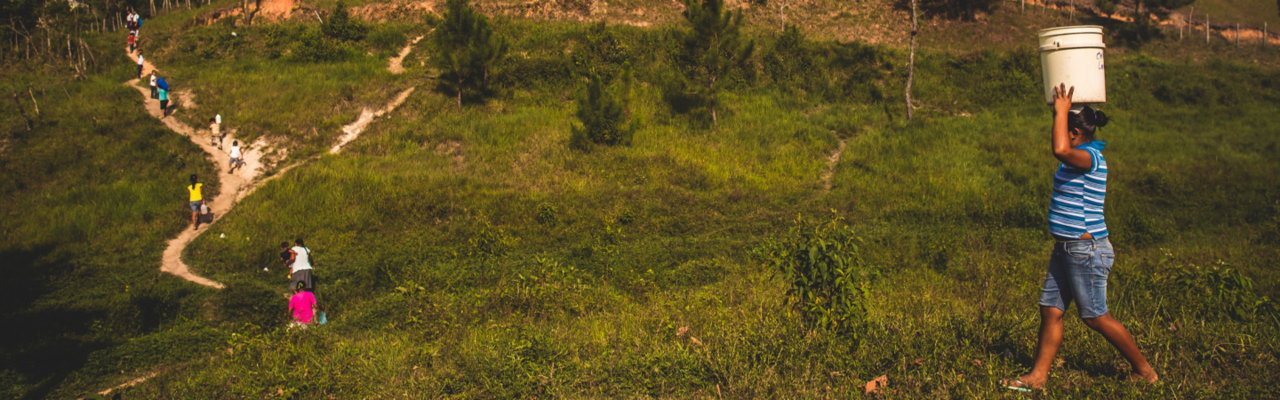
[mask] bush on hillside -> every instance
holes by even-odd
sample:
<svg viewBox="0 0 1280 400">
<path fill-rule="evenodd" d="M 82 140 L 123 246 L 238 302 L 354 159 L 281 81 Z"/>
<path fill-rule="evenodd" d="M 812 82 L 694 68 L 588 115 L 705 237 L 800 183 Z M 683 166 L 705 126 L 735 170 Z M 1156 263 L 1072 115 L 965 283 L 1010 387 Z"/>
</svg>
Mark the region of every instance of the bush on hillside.
<svg viewBox="0 0 1280 400">
<path fill-rule="evenodd" d="M 788 285 L 786 295 L 788 303 L 800 313 L 805 323 L 810 327 L 836 330 L 849 333 L 851 329 L 862 324 L 866 314 L 866 298 L 871 284 L 878 276 L 878 270 L 863 263 L 857 243 L 861 241 L 848 226 L 844 225 L 842 218 L 833 215 L 827 222 L 813 223 L 799 217 L 786 236 L 771 238 L 755 251 L 755 255 L 771 270 L 781 275 Z"/>
<path fill-rule="evenodd" d="M 621 35 L 602 21 L 591 26 L 581 36 L 577 47 L 570 56 L 574 71 L 581 76 L 588 76 L 593 73 L 599 74 L 603 78 L 607 80 L 613 80 L 622 74 L 626 65 L 635 59 L 632 49 Z"/>
<path fill-rule="evenodd" d="M 328 19 L 321 24 L 321 31 L 327 36 L 338 40 L 349 41 L 355 41 L 362 40 L 366 35 L 369 29 L 361 22 L 351 18 L 343 1 L 339 0 L 336 4 L 334 9 Z"/>
<path fill-rule="evenodd" d="M 630 145 L 638 124 L 631 117 L 629 106 L 632 78 L 628 66 L 617 80 L 617 85 L 612 85 L 598 74 L 592 73 L 589 77 L 588 85 L 578 99 L 578 108 L 576 115 L 582 127 L 573 126 L 569 145 L 575 149 L 587 151 L 596 146 Z"/>
<path fill-rule="evenodd" d="M 917 0 L 917 6 L 922 17 L 939 17 L 947 19 L 962 19 L 968 21 L 974 21 L 978 12 L 990 13 L 999 2 L 998 0 Z M 896 0 L 895 8 L 909 11 L 911 7 L 911 0 Z"/>
<path fill-rule="evenodd" d="M 294 47 L 290 55 L 293 60 L 307 62 L 322 62 L 339 60 L 346 54 L 341 44 L 316 30 L 307 29 L 302 31 L 298 42 Z"/>
</svg>

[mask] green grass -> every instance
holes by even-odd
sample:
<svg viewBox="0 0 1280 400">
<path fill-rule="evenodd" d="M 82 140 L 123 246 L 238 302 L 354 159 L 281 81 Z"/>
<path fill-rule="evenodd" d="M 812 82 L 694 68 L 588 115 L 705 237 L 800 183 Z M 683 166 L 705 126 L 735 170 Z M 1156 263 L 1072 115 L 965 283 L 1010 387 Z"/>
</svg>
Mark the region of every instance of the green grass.
<svg viewBox="0 0 1280 400">
<path fill-rule="evenodd" d="M 23 105 L 35 122 L 35 129 L 29 132 L 18 121 L 6 120 L 8 144 L 0 159 L 0 265 L 4 328 L 0 349 L 0 398 L 67 397 L 56 390 L 117 384 L 125 370 L 130 374 L 207 351 L 209 343 L 217 341 L 218 330 L 207 325 L 190 323 L 204 294 L 192 285 L 157 270 L 164 241 L 189 225 L 189 213 L 184 208 L 184 176 L 198 172 L 211 187 L 217 187 L 211 165 L 196 146 L 165 128 L 142 110 L 138 92 L 115 79 L 133 66 L 102 59 L 104 72 L 79 83 L 36 63 L 11 65 L 4 73 L 6 82 L 31 82 L 41 107 L 38 116 L 29 100 Z"/>
<path fill-rule="evenodd" d="M 1271 28 L 1280 24 L 1280 11 L 1276 2 L 1265 0 L 1199 0 L 1190 6 L 1177 10 L 1184 15 L 1189 15 L 1192 7 L 1196 8 L 1194 17 L 1202 26 L 1207 12 L 1211 23 L 1239 23 L 1244 27 L 1256 29 L 1261 29 L 1263 24 L 1267 23 Z M 1203 31 L 1199 32 L 1203 35 Z"/>
<path fill-rule="evenodd" d="M 71 150 L 129 160 L 146 202 L 117 195 L 102 208 L 82 207 L 78 197 L 41 197 L 75 191 L 3 187 L 8 215 L 32 215 L 5 227 L 4 245 L 24 251 L 50 241 L 55 251 L 25 257 L 10 270 L 52 266 L 99 274 L 120 263 L 119 282 L 156 282 L 142 294 L 112 294 L 112 280 L 99 279 L 82 292 L 52 289 L 18 313 L 37 319 L 49 309 L 83 322 L 99 298 L 129 319 L 61 335 L 75 341 L 59 371 L 41 371 L 32 360 L 55 345 L 28 337 L 7 347 L 0 374 L 12 397 L 76 397 L 148 370 L 161 374 L 120 394 L 124 398 L 624 397 L 744 398 L 861 396 L 860 384 L 887 373 L 889 398 L 1019 398 L 996 384 L 1027 370 L 1035 346 L 1036 306 L 1051 241 L 1044 231 L 1053 161 L 1035 54 L 1009 45 L 974 53 L 927 50 L 917 54 L 917 120 L 905 122 L 901 109 L 904 51 L 882 47 L 809 41 L 777 65 L 804 68 L 806 80 L 766 72 L 746 73 L 727 84 L 719 129 L 709 129 L 697 113 L 675 112 L 663 90 L 672 46 L 662 29 L 621 28 L 614 31 L 629 47 L 623 57 L 638 68 L 633 115 L 642 122 L 633 145 L 583 153 L 568 148 L 574 93 L 581 84 L 582 24 L 510 21 L 522 55 L 500 72 L 498 96 L 457 109 L 450 96 L 432 91 L 424 78 L 386 76 L 381 60 L 356 56 L 319 64 L 276 59 L 255 46 L 212 67 L 188 54 L 158 55 L 196 91 L 199 107 L 243 107 L 223 116 L 277 128 L 282 114 L 319 128 L 331 115 L 246 96 L 238 83 L 293 79 L 323 86 L 298 103 L 343 109 L 342 87 L 376 86 L 386 94 L 408 83 L 420 87 L 399 109 L 376 122 L 340 155 L 319 157 L 262 186 L 188 248 L 187 264 L 229 287 L 213 295 L 155 271 L 162 241 L 182 227 L 180 212 L 156 226 L 137 225 L 149 209 L 166 209 L 167 180 L 180 180 L 187 171 L 162 171 L 156 151 L 124 151 L 133 141 L 90 139 L 84 119 L 58 118 L 80 128 L 23 139 L 29 162 L 11 176 L 40 182 L 49 170 L 69 175 L 59 185 L 109 180 L 91 160 L 63 166 L 49 160 Z M 1046 398 L 1264 398 L 1280 396 L 1276 304 L 1276 263 L 1280 256 L 1280 196 L 1271 180 L 1279 171 L 1274 102 L 1280 98 L 1280 77 L 1274 68 L 1237 62 L 1147 56 L 1131 50 L 1109 61 L 1112 123 L 1100 133 L 1112 171 L 1107 218 L 1119 256 L 1111 278 L 1110 311 L 1127 325 L 1166 383 L 1150 387 L 1125 383 L 1126 367 L 1110 345 L 1072 316 Z M 842 216 L 861 240 L 859 256 L 882 274 L 869 293 L 867 320 L 845 333 L 810 329 L 784 301 L 785 288 L 750 252 L 798 218 Z M 304 332 L 284 329 L 286 292 L 276 244 L 302 236 L 316 252 L 319 300 L 327 306 L 331 324 Z M 193 149 L 126 102 L 59 106 L 117 118 L 108 132 L 140 125 L 169 147 Z M 328 136 L 273 128 L 268 131 L 317 150 Z M 825 192 L 826 159 L 842 139 L 848 143 Z M 181 43 L 207 44 L 208 30 L 170 32 Z M 94 97 L 130 91 L 103 77 Z M 84 238 L 106 238 L 91 245 L 134 250 L 78 252 Z M 1253 288 L 1232 287 L 1227 267 L 1253 280 Z M 77 283 L 78 274 L 61 281 L 43 275 L 15 282 Z M 64 210 L 79 210 L 86 222 L 53 219 Z M 110 223 L 133 235 L 101 235 Z M 773 37 L 761 37 L 762 57 L 773 48 Z"/>
</svg>

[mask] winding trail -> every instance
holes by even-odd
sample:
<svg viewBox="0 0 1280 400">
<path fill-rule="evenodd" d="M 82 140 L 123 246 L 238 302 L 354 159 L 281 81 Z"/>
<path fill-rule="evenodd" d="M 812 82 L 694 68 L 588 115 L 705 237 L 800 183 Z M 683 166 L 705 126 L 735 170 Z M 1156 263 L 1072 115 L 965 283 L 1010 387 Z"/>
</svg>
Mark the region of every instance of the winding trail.
<svg viewBox="0 0 1280 400">
<path fill-rule="evenodd" d="M 339 153 L 344 146 L 358 137 L 375 118 L 380 117 L 392 111 L 406 100 L 417 87 L 410 87 L 399 93 L 380 109 L 375 111 L 365 107 L 355 122 L 342 127 L 343 134 L 338 141 L 330 150 L 330 154 Z M 420 36 L 414 39 L 401 50 L 398 55 L 389 60 L 388 71 L 394 74 L 398 74 L 404 71 L 401 62 L 412 51 L 412 46 L 421 40 L 424 36 Z"/>
<path fill-rule="evenodd" d="M 181 257 L 187 245 L 228 212 L 243 195 L 254 186 L 253 182 L 263 171 L 261 160 L 265 143 L 261 141 L 241 148 L 245 166 L 234 173 L 229 170 L 229 155 L 209 143 L 208 136 L 172 116 L 165 117 L 159 108 L 159 100 L 151 99 L 149 84 L 141 79 L 132 79 L 125 83 L 138 90 L 144 100 L 143 105 L 149 114 L 157 118 L 172 131 L 187 137 L 213 160 L 218 169 L 220 188 L 219 194 L 206 202 L 213 216 L 213 222 L 202 224 L 199 229 L 185 230 L 168 243 L 162 255 L 161 270 L 198 284 L 221 290 L 226 285 L 192 273 Z M 144 62 L 143 75 L 145 76 L 157 68 L 149 62 Z M 235 140 L 234 134 L 229 131 L 224 141 L 228 145 Z M 136 63 L 136 55 L 126 50 L 126 56 Z M 175 97 L 172 102 L 178 102 Z M 174 97 L 171 91 L 170 98 Z"/>
<path fill-rule="evenodd" d="M 404 72 L 402 62 L 412 50 L 412 46 L 420 41 L 425 36 L 419 36 L 415 38 L 400 51 L 398 55 L 390 59 L 388 69 L 392 74 L 399 74 Z"/>
<path fill-rule="evenodd" d="M 223 284 L 192 273 L 190 269 L 182 260 L 182 255 L 188 245 L 231 210 L 237 202 L 252 193 L 263 184 L 282 175 L 289 170 L 314 158 L 291 164 L 265 179 L 259 179 L 264 171 L 262 163 L 263 150 L 269 145 L 262 139 L 241 149 L 245 166 L 233 173 L 229 169 L 229 154 L 210 144 L 207 135 L 171 116 L 165 117 L 159 107 L 159 100 L 151 99 L 149 84 L 141 79 L 131 79 L 125 84 L 137 89 L 144 99 L 143 104 L 149 114 L 157 118 L 172 131 L 187 137 L 210 157 L 217 167 L 220 184 L 219 195 L 206 200 L 214 221 L 200 225 L 199 229 L 184 230 L 175 238 L 170 240 L 162 254 L 161 270 L 198 284 L 217 289 L 226 288 Z M 339 153 L 344 146 L 358 137 L 373 120 L 390 112 L 403 103 L 417 87 L 411 87 L 401 92 L 379 110 L 364 109 L 356 121 L 343 127 L 343 133 L 329 154 Z M 404 70 L 400 63 L 422 37 L 418 36 L 395 56 L 389 60 L 388 71 L 398 74 Z M 150 62 L 144 61 L 143 76 L 157 69 Z M 235 139 L 233 130 L 229 130 L 223 142 L 228 144 Z M 136 54 L 126 49 L 126 56 L 136 63 Z M 175 93 L 170 92 L 171 102 L 178 103 Z"/>
</svg>

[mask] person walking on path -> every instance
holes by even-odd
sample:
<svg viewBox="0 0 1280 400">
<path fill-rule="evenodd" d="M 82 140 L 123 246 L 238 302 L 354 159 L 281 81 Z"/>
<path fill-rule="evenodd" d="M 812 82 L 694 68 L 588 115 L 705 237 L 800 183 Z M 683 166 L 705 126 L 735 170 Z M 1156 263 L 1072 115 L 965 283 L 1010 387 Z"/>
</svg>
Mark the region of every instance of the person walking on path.
<svg viewBox="0 0 1280 400">
<path fill-rule="evenodd" d="M 305 247 L 301 238 L 295 239 L 295 246 L 289 249 L 290 257 L 286 264 L 291 265 L 290 282 L 291 288 L 299 284 L 304 284 L 306 289 L 310 290 L 314 290 L 312 278 L 312 262 L 311 251 Z"/>
<path fill-rule="evenodd" d="M 140 80 L 143 76 L 144 61 L 143 52 L 140 50 L 138 50 L 137 63 L 137 75 Z"/>
<path fill-rule="evenodd" d="M 162 114 L 160 118 L 166 117 L 169 113 L 169 94 L 171 90 L 171 87 L 163 77 L 157 77 L 157 88 L 159 96 L 160 108 Z"/>
<path fill-rule="evenodd" d="M 189 205 L 191 212 L 191 217 L 193 225 L 193 230 L 198 229 L 200 219 L 201 209 L 204 204 L 204 201 L 202 193 L 202 184 L 198 182 L 197 174 L 192 174 L 190 177 L 190 186 L 188 186 L 189 196 Z"/>
<path fill-rule="evenodd" d="M 300 329 L 306 329 L 306 327 L 314 322 L 314 309 L 317 303 L 313 294 L 307 290 L 302 283 L 297 283 L 292 285 L 295 294 L 289 299 L 289 309 L 292 315 L 293 320 L 289 327 L 296 327 Z"/>
<path fill-rule="evenodd" d="M 288 242 L 281 242 L 281 251 L 279 255 L 282 263 L 284 267 L 288 268 L 291 264 L 290 260 L 292 256 Z"/>
<path fill-rule="evenodd" d="M 1126 328 L 1108 312 L 1106 297 L 1107 280 L 1115 257 L 1103 213 L 1108 175 L 1107 163 L 1101 152 L 1107 144 L 1095 138 L 1097 129 L 1106 125 L 1109 120 L 1105 114 L 1088 106 L 1073 108 L 1071 103 L 1074 87 L 1069 90 L 1061 83 L 1054 93 L 1052 140 L 1053 155 L 1061 162 L 1054 177 L 1049 216 L 1049 229 L 1055 240 L 1039 303 L 1041 318 L 1038 343 L 1033 368 L 1029 373 L 1016 379 L 1002 381 L 1007 388 L 1020 391 L 1029 391 L 1043 387 L 1063 339 L 1063 319 L 1066 309 L 1075 301 L 1080 316 L 1087 326 L 1103 335 L 1128 361 L 1132 369 L 1130 380 L 1154 383 L 1159 378 L 1138 348 L 1133 338 Z"/>
<path fill-rule="evenodd" d="M 237 140 L 233 142 L 229 155 L 229 168 L 228 173 L 234 173 L 235 169 L 243 167 L 244 163 L 242 156 L 242 152 Z"/>
<path fill-rule="evenodd" d="M 222 140 L 225 135 L 221 134 L 220 124 L 216 122 L 216 118 L 212 118 L 209 120 L 210 126 L 210 145 L 215 146 L 222 150 Z"/>
<path fill-rule="evenodd" d="M 157 89 L 157 80 L 156 71 L 153 69 L 150 74 L 150 79 L 151 99 L 158 99 L 159 97 Z"/>
<path fill-rule="evenodd" d="M 132 53 L 135 49 L 135 36 L 134 32 L 131 31 L 128 37 L 129 52 Z"/>
</svg>

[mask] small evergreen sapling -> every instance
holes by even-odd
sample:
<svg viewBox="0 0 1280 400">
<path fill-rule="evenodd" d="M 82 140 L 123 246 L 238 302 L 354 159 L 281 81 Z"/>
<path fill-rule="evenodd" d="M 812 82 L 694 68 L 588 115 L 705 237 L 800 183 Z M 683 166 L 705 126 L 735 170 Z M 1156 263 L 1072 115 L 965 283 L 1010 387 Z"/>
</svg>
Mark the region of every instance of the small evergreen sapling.
<svg viewBox="0 0 1280 400">
<path fill-rule="evenodd" d="M 589 151 L 593 146 L 629 145 L 638 125 L 631 117 L 629 107 L 629 97 L 631 89 L 632 79 L 629 63 L 627 64 L 616 85 L 611 86 L 607 80 L 594 72 L 590 74 L 587 86 L 578 99 L 578 108 L 576 115 L 582 127 L 573 126 L 570 145 L 578 150 Z"/>
<path fill-rule="evenodd" d="M 685 58 L 690 66 L 683 70 L 690 90 L 703 99 L 710 110 L 713 124 L 718 126 L 717 105 L 717 95 L 721 87 L 720 81 L 733 70 L 746 64 L 755 50 L 755 41 L 744 37 L 740 32 L 743 20 L 741 11 L 735 12 L 726 9 L 724 0 L 685 0 L 686 10 L 683 14 L 693 30 L 684 36 Z"/>
<path fill-rule="evenodd" d="M 438 78 L 441 90 L 455 94 L 458 106 L 461 107 L 464 92 L 473 90 L 482 93 L 488 89 L 489 79 L 497 66 L 506 58 L 509 48 L 507 41 L 494 34 L 493 26 L 486 16 L 475 11 L 469 4 L 469 0 L 447 0 L 441 20 L 436 27 L 432 43 L 432 63 L 442 72 Z"/>
<path fill-rule="evenodd" d="M 329 18 L 321 24 L 321 31 L 327 36 L 337 39 L 347 41 L 357 41 L 361 40 L 366 36 L 368 29 L 364 24 L 357 20 L 351 18 L 343 1 L 339 0 Z"/>
</svg>

